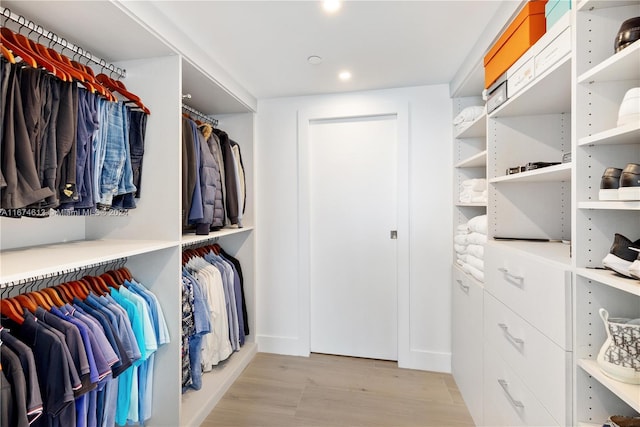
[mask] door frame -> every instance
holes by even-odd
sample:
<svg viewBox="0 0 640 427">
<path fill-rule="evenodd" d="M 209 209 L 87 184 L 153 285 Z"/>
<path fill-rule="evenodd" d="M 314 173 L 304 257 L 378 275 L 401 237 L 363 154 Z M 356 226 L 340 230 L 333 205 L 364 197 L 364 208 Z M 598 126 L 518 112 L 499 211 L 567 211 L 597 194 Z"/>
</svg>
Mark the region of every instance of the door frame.
<svg viewBox="0 0 640 427">
<path fill-rule="evenodd" d="M 310 297 L 311 280 L 310 275 L 310 184 L 309 163 L 310 126 L 315 121 L 365 118 L 379 116 L 396 116 L 397 124 L 397 249 L 397 289 L 398 365 L 403 367 L 410 358 L 410 316 L 409 231 L 409 175 L 409 107 L 407 103 L 395 102 L 378 102 L 366 101 L 362 103 L 331 105 L 299 110 L 297 119 L 298 129 L 298 213 L 298 299 L 299 317 L 298 322 L 299 354 L 310 355 L 310 324 L 311 320 Z"/>
</svg>

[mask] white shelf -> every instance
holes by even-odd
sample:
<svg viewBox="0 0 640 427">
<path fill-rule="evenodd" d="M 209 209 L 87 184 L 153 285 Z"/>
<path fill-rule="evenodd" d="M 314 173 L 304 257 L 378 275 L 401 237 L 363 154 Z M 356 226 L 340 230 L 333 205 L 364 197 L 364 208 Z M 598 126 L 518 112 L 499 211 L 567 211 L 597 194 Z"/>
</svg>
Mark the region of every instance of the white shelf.
<svg viewBox="0 0 640 427">
<path fill-rule="evenodd" d="M 84 241 L 75 241 L 16 249 L 5 250 L 0 253 L 0 284 L 7 284 L 54 274 L 68 270 L 73 270 L 94 264 L 98 264 L 126 257 L 148 253 L 176 246 L 176 242 L 147 240 L 86 240 Z"/>
<path fill-rule="evenodd" d="M 604 423 L 595 424 L 591 423 L 579 422 L 577 424 L 578 427 L 602 427 Z"/>
<path fill-rule="evenodd" d="M 457 134 L 455 138 L 459 139 L 468 138 L 473 138 L 486 136 L 486 123 L 487 117 L 486 112 L 482 112 L 484 113 L 471 123 L 464 129 Z"/>
<path fill-rule="evenodd" d="M 556 64 L 537 78 L 522 91 L 492 112 L 490 113 L 490 117 L 501 117 L 563 113 L 571 111 L 571 54 L 568 54 Z"/>
<path fill-rule="evenodd" d="M 593 201 L 591 202 L 578 202 L 578 209 L 605 210 L 640 210 L 640 201 Z"/>
<path fill-rule="evenodd" d="M 640 123 L 631 123 L 626 125 L 606 130 L 587 137 L 580 138 L 578 142 L 578 146 L 619 144 L 620 145 L 629 144 L 640 144 Z"/>
<path fill-rule="evenodd" d="M 471 203 L 458 202 L 454 205 L 456 206 L 461 207 L 487 207 L 487 203 Z"/>
<path fill-rule="evenodd" d="M 508 247 L 512 250 L 523 252 L 530 256 L 536 257 L 540 259 L 556 263 L 565 269 L 571 266 L 570 245 L 562 243 L 559 241 L 543 242 L 539 242 L 512 240 L 495 240 L 491 239 L 489 243 Z"/>
<path fill-rule="evenodd" d="M 627 6 L 635 4 L 639 4 L 637 0 L 584 0 L 579 3 L 577 7 L 577 11 L 588 11 L 594 9 L 600 9 L 618 7 L 623 6 Z"/>
<path fill-rule="evenodd" d="M 486 166 L 487 162 L 487 150 L 485 150 L 475 155 L 463 160 L 454 166 L 457 168 L 465 168 L 482 167 Z"/>
<path fill-rule="evenodd" d="M 192 427 L 200 426 L 207 416 L 213 409 L 233 383 L 241 374 L 257 353 L 257 344 L 248 342 L 238 352 L 234 352 L 226 361 L 217 366 L 210 372 L 203 373 L 202 378 L 202 388 L 199 390 L 190 390 L 182 395 L 180 426 L 187 426 Z"/>
<path fill-rule="evenodd" d="M 603 374 L 596 361 L 585 359 L 578 360 L 578 365 L 585 371 L 595 379 L 616 395 L 622 400 L 636 411 L 640 412 L 640 385 L 635 385 L 623 383 L 612 379 Z"/>
<path fill-rule="evenodd" d="M 640 280 L 636 280 L 629 278 L 622 277 L 611 270 L 592 269 L 584 268 L 577 268 L 576 273 L 580 276 L 592 280 L 594 280 L 602 284 L 628 293 L 636 296 L 640 296 Z"/>
<path fill-rule="evenodd" d="M 217 238 L 236 234 L 247 233 L 253 230 L 255 228 L 252 226 L 246 226 L 241 228 L 224 228 L 218 231 L 212 232 L 210 234 L 206 235 L 186 234 L 181 236 L 181 242 L 182 246 L 194 245 L 199 243 L 203 243 Z"/>
<path fill-rule="evenodd" d="M 571 178 L 572 163 L 564 163 L 561 164 L 539 169 L 519 173 L 511 175 L 507 175 L 489 179 L 489 183 L 518 182 L 551 182 L 556 181 L 560 182 L 565 181 L 569 181 Z"/>
<path fill-rule="evenodd" d="M 640 45 L 639 41 L 613 55 L 583 74 L 578 77 L 578 83 L 582 84 L 587 83 L 594 83 L 610 81 L 636 80 L 640 79 L 639 69 Z"/>
</svg>

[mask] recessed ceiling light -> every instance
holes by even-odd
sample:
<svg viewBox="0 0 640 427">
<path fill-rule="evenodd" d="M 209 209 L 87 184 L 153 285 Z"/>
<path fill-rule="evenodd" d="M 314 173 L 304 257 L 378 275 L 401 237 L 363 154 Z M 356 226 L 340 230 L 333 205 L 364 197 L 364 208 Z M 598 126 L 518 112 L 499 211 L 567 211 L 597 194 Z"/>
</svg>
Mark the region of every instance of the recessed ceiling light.
<svg viewBox="0 0 640 427">
<path fill-rule="evenodd" d="M 321 57 L 316 55 L 312 55 L 307 58 L 307 60 L 310 64 L 315 65 L 322 63 L 322 59 Z"/>
<path fill-rule="evenodd" d="M 344 70 L 346 71 L 341 71 L 338 76 L 340 80 L 345 81 L 350 80 L 352 76 L 351 73 L 351 72 Z"/>
<path fill-rule="evenodd" d="M 323 7 L 326 12 L 330 13 L 334 13 L 338 11 L 341 7 L 341 1 L 337 0 L 324 0 L 323 3 Z"/>
</svg>

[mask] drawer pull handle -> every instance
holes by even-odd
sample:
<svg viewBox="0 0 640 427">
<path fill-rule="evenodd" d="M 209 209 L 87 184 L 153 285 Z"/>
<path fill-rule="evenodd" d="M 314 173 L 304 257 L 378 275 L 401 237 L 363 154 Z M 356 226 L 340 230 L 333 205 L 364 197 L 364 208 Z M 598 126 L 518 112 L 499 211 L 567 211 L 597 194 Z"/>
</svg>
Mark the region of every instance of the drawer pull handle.
<svg viewBox="0 0 640 427">
<path fill-rule="evenodd" d="M 509 340 L 516 344 L 520 345 L 524 345 L 524 340 L 520 338 L 515 337 L 508 331 L 508 327 L 507 325 L 503 323 L 499 323 L 498 325 L 504 332 Z"/>
<path fill-rule="evenodd" d="M 501 267 L 497 269 L 504 274 L 509 278 L 515 281 L 519 281 L 521 285 L 524 281 L 524 277 L 522 276 L 515 275 L 509 272 L 509 270 Z"/>
<path fill-rule="evenodd" d="M 460 279 L 456 279 L 456 280 L 459 285 L 463 290 L 464 292 L 468 292 L 469 291 L 469 287 L 468 285 L 464 285 L 462 281 Z"/>
<path fill-rule="evenodd" d="M 524 408 L 524 404 L 520 401 L 519 400 L 515 400 L 508 390 L 508 385 L 507 381 L 502 379 L 498 379 L 498 382 L 506 394 L 511 404 L 515 407 L 522 409 Z"/>
</svg>

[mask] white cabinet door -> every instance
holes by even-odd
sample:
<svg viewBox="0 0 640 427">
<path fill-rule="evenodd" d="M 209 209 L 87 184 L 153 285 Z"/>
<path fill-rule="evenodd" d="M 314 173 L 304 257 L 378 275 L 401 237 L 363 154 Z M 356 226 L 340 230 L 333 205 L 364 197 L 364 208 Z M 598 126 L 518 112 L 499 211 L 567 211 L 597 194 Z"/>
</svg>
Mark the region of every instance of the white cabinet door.
<svg viewBox="0 0 640 427">
<path fill-rule="evenodd" d="M 483 425 L 482 408 L 482 393 L 483 361 L 482 351 L 483 345 L 483 288 L 479 283 L 472 279 L 458 268 L 454 266 L 453 271 L 452 306 L 452 373 L 468 409 L 476 425 Z"/>
</svg>

